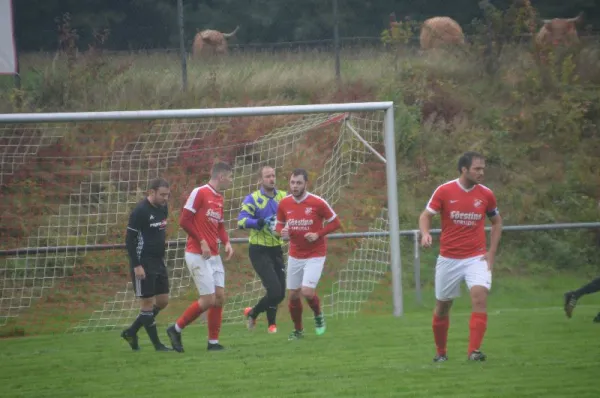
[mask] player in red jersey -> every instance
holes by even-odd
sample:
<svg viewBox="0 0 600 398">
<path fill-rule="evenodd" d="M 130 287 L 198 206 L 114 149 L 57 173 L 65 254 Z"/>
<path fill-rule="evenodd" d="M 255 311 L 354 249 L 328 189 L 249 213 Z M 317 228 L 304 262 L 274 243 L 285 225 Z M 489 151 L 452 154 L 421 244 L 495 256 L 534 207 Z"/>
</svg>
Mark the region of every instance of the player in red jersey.
<svg viewBox="0 0 600 398">
<path fill-rule="evenodd" d="M 319 299 L 316 293 L 316 288 L 324 266 L 327 250 L 326 235 L 341 227 L 339 219 L 329 204 L 322 198 L 306 191 L 308 175 L 305 169 L 295 169 L 292 173 L 290 180 L 290 194 L 281 200 L 278 207 L 276 233 L 290 241 L 286 279 L 286 286 L 288 290 L 288 306 L 295 329 L 289 336 L 289 340 L 295 340 L 303 337 L 302 314 L 302 304 L 301 297 L 305 298 L 308 304 L 313 311 L 315 319 L 316 335 L 322 335 L 325 331 L 325 321 L 321 309 Z"/>
<path fill-rule="evenodd" d="M 447 360 L 446 344 L 449 325 L 449 314 L 453 299 L 460 295 L 460 284 L 464 280 L 470 292 L 472 307 L 468 353 L 468 360 L 484 361 L 487 357 L 479 350 L 487 327 L 487 297 L 491 284 L 494 260 L 500 241 L 502 229 L 502 220 L 497 208 L 496 198 L 491 190 L 481 184 L 484 175 L 485 161 L 483 155 L 473 152 L 467 152 L 461 156 L 458 162 L 459 178 L 441 185 L 435 190 L 419 220 L 419 225 L 422 237 L 421 241 L 422 247 L 430 247 L 432 243 L 430 232 L 431 221 L 434 215 L 440 213 L 442 220 L 440 244 L 440 254 L 437 260 L 435 275 L 435 285 L 436 303 L 432 324 L 437 353 L 434 362 L 442 362 Z M 485 216 L 490 218 L 492 225 L 490 247 L 486 251 Z"/>
<path fill-rule="evenodd" d="M 167 331 L 173 347 L 178 352 L 184 352 L 181 337 L 181 331 L 200 316 L 203 312 L 208 310 L 207 318 L 208 322 L 208 350 L 220 350 L 224 348 L 218 341 L 222 320 L 222 315 L 224 300 L 224 291 L 225 273 L 222 260 L 219 254 L 219 241 L 225 245 L 226 261 L 234 254 L 224 225 L 223 212 L 223 191 L 230 187 L 232 180 L 232 171 L 229 165 L 220 161 L 212 167 L 210 181 L 205 185 L 195 188 L 189 196 L 185 204 L 180 217 L 180 225 L 188 235 L 185 251 L 185 261 L 199 293 L 199 299 L 191 304 Z"/>
</svg>

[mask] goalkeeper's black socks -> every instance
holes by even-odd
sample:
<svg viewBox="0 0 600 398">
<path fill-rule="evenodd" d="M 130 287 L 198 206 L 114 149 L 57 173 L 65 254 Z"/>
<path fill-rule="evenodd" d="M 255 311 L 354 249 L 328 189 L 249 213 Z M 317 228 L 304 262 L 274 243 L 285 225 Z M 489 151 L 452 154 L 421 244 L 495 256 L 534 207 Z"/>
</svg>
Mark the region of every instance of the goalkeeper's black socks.
<svg viewBox="0 0 600 398">
<path fill-rule="evenodd" d="M 600 278 L 599 278 L 594 279 L 594 280 L 578 289 L 579 290 L 574 291 L 575 296 L 577 299 L 584 295 L 594 293 L 600 291 Z"/>
</svg>

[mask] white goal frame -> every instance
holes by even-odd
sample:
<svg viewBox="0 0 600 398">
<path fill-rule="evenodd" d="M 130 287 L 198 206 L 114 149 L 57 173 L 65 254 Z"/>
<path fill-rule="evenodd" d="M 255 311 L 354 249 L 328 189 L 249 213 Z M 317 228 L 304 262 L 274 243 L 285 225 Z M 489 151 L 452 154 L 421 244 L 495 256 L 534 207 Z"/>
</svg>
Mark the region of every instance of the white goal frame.
<svg viewBox="0 0 600 398">
<path fill-rule="evenodd" d="M 299 105 L 197 109 L 159 110 L 125 111 L 48 113 L 26 113 L 0 114 L 0 123 L 46 123 L 71 122 L 116 121 L 223 117 L 262 116 L 294 114 L 376 111 L 385 111 L 384 122 L 384 135 L 385 159 L 354 131 L 353 132 L 366 148 L 386 164 L 387 208 L 389 231 L 381 235 L 389 235 L 390 251 L 390 267 L 392 279 L 393 316 L 403 316 L 403 299 L 401 277 L 401 264 L 398 196 L 396 151 L 394 123 L 394 104 L 391 100 L 384 102 L 375 102 Z M 339 233 L 336 238 L 369 236 L 374 233 L 361 233 L 343 234 Z"/>
</svg>

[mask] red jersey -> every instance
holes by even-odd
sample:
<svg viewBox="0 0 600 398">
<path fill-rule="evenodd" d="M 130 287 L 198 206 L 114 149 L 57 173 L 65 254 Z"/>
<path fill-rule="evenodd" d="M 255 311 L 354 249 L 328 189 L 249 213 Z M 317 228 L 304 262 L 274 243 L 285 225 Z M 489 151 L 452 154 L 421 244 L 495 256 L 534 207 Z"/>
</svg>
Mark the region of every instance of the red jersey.
<svg viewBox="0 0 600 398">
<path fill-rule="evenodd" d="M 224 227 L 223 210 L 223 205 L 224 201 L 223 196 L 219 193 L 210 185 L 206 184 L 193 190 L 185 203 L 184 208 L 194 213 L 194 225 L 200 237 L 207 242 L 213 257 L 219 253 L 218 243 L 220 239 L 224 244 L 228 238 Z M 190 236 L 188 236 L 185 250 L 190 253 L 201 254 L 202 252 L 199 242 Z"/>
<path fill-rule="evenodd" d="M 427 205 L 426 209 L 433 214 L 441 213 L 442 225 L 442 230 L 440 242 L 440 256 L 458 259 L 473 257 L 486 252 L 485 216 L 492 217 L 498 214 L 496 198 L 490 189 L 480 184 L 474 186 L 468 190 L 461 186 L 459 180 L 457 179 L 441 185 L 435 190 Z"/>
<path fill-rule="evenodd" d="M 323 229 L 324 222 L 332 222 L 337 216 L 329 204 L 322 198 L 313 194 L 306 192 L 302 199 L 298 200 L 293 196 L 289 195 L 283 198 L 278 205 L 277 214 L 277 232 L 281 231 L 286 223 L 288 227 L 290 239 L 289 255 L 295 258 L 302 259 L 320 257 L 324 257 L 327 251 L 326 236 L 320 236 L 315 242 L 310 242 L 304 238 L 305 234 L 311 232 L 318 232 Z"/>
</svg>

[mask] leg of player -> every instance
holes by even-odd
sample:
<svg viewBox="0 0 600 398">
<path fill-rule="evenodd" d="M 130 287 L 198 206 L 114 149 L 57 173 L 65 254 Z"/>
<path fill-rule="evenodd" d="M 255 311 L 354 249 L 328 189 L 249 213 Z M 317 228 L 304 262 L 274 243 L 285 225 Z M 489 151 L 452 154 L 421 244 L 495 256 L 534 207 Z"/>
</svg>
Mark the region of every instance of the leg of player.
<svg viewBox="0 0 600 398">
<path fill-rule="evenodd" d="M 278 281 L 277 285 L 279 289 L 278 293 L 275 295 L 274 300 L 270 302 L 268 307 L 266 311 L 267 313 L 267 318 L 269 325 L 269 333 L 277 333 L 276 322 L 276 316 L 278 307 L 285 297 L 286 285 L 285 266 L 283 262 L 283 255 L 279 247 L 279 254 L 276 254 L 274 260 L 275 268 L 275 272 Z"/>
<path fill-rule="evenodd" d="M 186 264 L 198 291 L 200 296 L 198 300 L 194 301 L 183 313 L 177 320 L 176 323 L 167 328 L 167 334 L 170 338 L 173 349 L 180 353 L 184 352 L 182 341 L 181 333 L 184 328 L 196 320 L 202 313 L 206 311 L 214 305 L 216 300 L 215 295 L 215 285 L 213 268 L 211 264 L 212 258 L 208 260 L 204 260 L 201 255 L 185 252 L 185 258 Z"/>
<path fill-rule="evenodd" d="M 291 318 L 293 322 L 294 326 L 294 331 L 289 335 L 288 340 L 298 340 L 304 336 L 303 332 L 302 315 L 303 310 L 301 298 L 301 288 L 295 289 L 288 289 L 288 306 Z"/>
<path fill-rule="evenodd" d="M 135 293 L 141 300 L 141 308 L 140 313 L 130 327 L 121 333 L 121 337 L 127 341 L 131 348 L 135 351 L 139 350 L 139 346 L 137 333 L 142 326 L 145 328 L 154 346 L 157 351 L 172 351 L 160 342 L 156 329 L 154 310 L 154 304 L 156 295 L 162 296 L 163 294 L 168 293 L 168 279 L 165 287 L 165 282 L 161 272 L 151 272 L 147 269 L 158 269 L 157 264 L 153 264 L 147 268 L 144 266 L 146 276 L 142 279 L 137 279 L 134 273 L 132 279 Z M 162 297 L 158 300 L 164 300 Z"/>
<path fill-rule="evenodd" d="M 492 274 L 488 267 L 487 262 L 480 257 L 465 260 L 465 281 L 470 292 L 472 307 L 472 311 L 469 326 L 470 331 L 468 353 L 468 359 L 474 361 L 486 361 L 486 355 L 481 352 L 480 349 L 487 327 L 487 301 L 488 293 L 491 288 Z"/>
<path fill-rule="evenodd" d="M 254 329 L 257 317 L 263 312 L 267 311 L 267 318 L 269 326 L 269 333 L 274 333 L 277 331 L 276 326 L 276 315 L 277 307 L 283 299 L 285 295 L 285 287 L 282 283 L 277 271 L 277 266 L 269 252 L 275 248 L 259 247 L 253 251 L 251 245 L 250 258 L 253 266 L 262 283 L 266 290 L 266 294 L 259 301 L 254 307 L 249 307 L 244 310 L 244 314 L 248 319 L 248 329 Z"/>
<path fill-rule="evenodd" d="M 222 323 L 222 319 L 223 307 L 225 299 L 224 286 L 215 286 L 215 299 L 214 304 L 208 311 L 207 321 L 208 329 L 208 339 L 207 350 L 212 351 L 217 351 L 225 349 L 219 342 L 219 336 Z M 217 276 L 215 280 L 219 279 Z"/>
<path fill-rule="evenodd" d="M 577 302 L 582 296 L 600 291 L 600 276 L 587 284 L 574 291 L 570 291 L 564 294 L 564 310 L 567 317 L 571 319 L 573 311 L 576 306 Z M 594 322 L 600 322 L 600 313 L 594 318 Z"/>
<path fill-rule="evenodd" d="M 325 261 L 325 257 L 321 257 L 317 258 L 311 258 L 306 260 L 301 292 L 303 296 L 313 311 L 314 315 L 316 335 L 321 335 L 325 333 L 326 328 L 324 316 L 321 310 L 320 301 L 318 296 L 316 293 L 316 288 L 321 276 Z"/>
<path fill-rule="evenodd" d="M 184 351 L 182 340 L 182 330 L 192 323 L 203 313 L 212 307 L 215 301 L 215 294 L 209 294 L 207 295 L 201 295 L 199 299 L 193 302 L 181 315 L 174 324 L 170 325 L 167 329 L 167 334 L 170 339 L 173 349 L 178 352 L 183 353 Z"/>
<path fill-rule="evenodd" d="M 453 301 L 451 299 L 443 301 L 438 299 L 436 302 L 432 323 L 432 327 L 436 349 L 436 355 L 433 360 L 435 362 L 444 362 L 448 360 L 447 353 L 447 339 L 449 327 L 449 316 Z"/>
<path fill-rule="evenodd" d="M 436 304 L 432 321 L 432 327 L 436 349 L 436 355 L 433 360 L 435 362 L 444 362 L 448 360 L 447 351 L 447 339 L 450 322 L 449 317 L 450 310 L 454 299 L 460 295 L 460 285 L 464 278 L 464 268 L 459 260 L 438 256 L 435 269 L 435 290 Z"/>
<path fill-rule="evenodd" d="M 144 297 L 140 298 L 140 313 L 131 325 L 130 327 L 122 331 L 121 336 L 130 346 L 132 350 L 137 351 L 139 350 L 139 346 L 137 333 L 142 326 L 153 322 L 153 312 L 152 312 L 154 301 L 153 295 L 152 297 Z M 136 287 L 136 283 L 134 283 L 134 289 L 136 289 L 136 295 L 140 294 L 139 293 Z"/>
<path fill-rule="evenodd" d="M 294 324 L 294 331 L 289 335 L 288 340 L 296 340 L 303 337 L 302 311 L 303 312 L 301 297 L 301 289 L 304 272 L 304 268 L 306 261 L 305 259 L 297 259 L 288 255 L 288 266 L 286 276 L 286 287 L 288 291 L 288 306 L 291 318 Z"/>
<path fill-rule="evenodd" d="M 480 349 L 487 327 L 487 303 L 488 289 L 484 286 L 477 285 L 470 288 L 470 292 L 472 305 L 472 311 L 469 325 L 470 333 L 469 337 L 468 358 L 469 360 L 478 361 L 485 361 L 486 355 L 481 352 Z"/>
<path fill-rule="evenodd" d="M 160 340 L 158 336 L 155 319 L 159 312 L 167 307 L 169 299 L 168 292 L 163 294 L 159 294 L 154 297 L 154 303 L 152 312 L 154 322 L 149 325 L 144 325 L 147 333 L 155 347 L 156 351 L 172 351 L 172 349 L 165 346 Z"/>
</svg>

